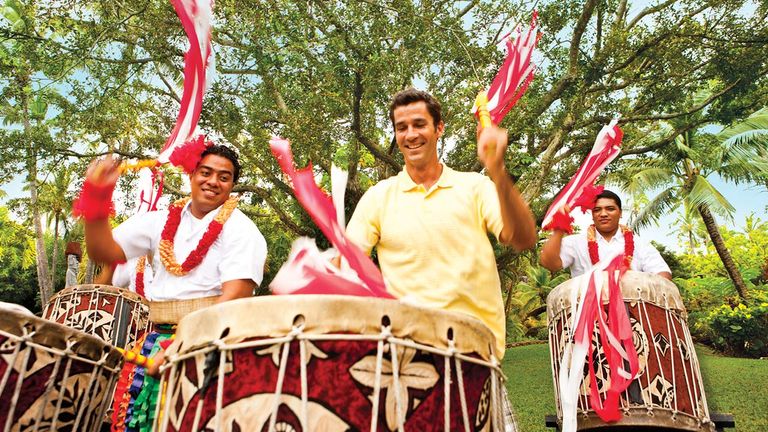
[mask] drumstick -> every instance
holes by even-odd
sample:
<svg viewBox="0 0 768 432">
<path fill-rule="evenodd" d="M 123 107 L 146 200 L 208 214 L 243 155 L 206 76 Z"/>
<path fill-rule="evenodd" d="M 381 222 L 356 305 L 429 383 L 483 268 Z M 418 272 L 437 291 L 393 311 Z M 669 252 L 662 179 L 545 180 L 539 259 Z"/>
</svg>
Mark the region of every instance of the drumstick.
<svg viewBox="0 0 768 432">
<path fill-rule="evenodd" d="M 488 99 L 486 91 L 480 91 L 476 97 L 475 104 L 481 128 L 485 129 L 493 125 L 488 108 Z M 495 141 L 488 144 L 486 151 L 490 154 L 494 154 L 496 151 Z"/>
<path fill-rule="evenodd" d="M 129 170 L 138 171 L 145 167 L 152 168 L 161 164 L 155 159 L 144 159 L 132 163 L 125 161 L 120 164 L 119 169 L 120 173 L 123 173 Z"/>
</svg>

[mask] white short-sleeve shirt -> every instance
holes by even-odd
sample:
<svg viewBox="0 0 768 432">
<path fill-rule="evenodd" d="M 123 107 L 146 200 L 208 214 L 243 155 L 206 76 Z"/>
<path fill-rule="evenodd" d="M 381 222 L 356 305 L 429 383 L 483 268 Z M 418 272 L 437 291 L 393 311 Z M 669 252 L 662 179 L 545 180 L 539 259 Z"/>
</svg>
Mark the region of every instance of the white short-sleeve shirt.
<svg viewBox="0 0 768 432">
<path fill-rule="evenodd" d="M 117 287 L 126 288 L 136 293 L 136 278 L 137 274 L 136 269 L 137 264 L 140 257 L 136 257 L 128 260 L 126 263 L 118 264 L 113 271 L 111 285 Z M 143 274 L 144 286 L 145 288 L 150 285 L 153 278 L 153 270 L 146 260 Z"/>
<path fill-rule="evenodd" d="M 168 273 L 160 259 L 159 246 L 162 231 L 167 219 L 168 211 L 156 211 L 133 216 L 113 230 L 113 236 L 122 249 L 128 259 L 151 253 L 153 258 L 154 277 L 151 283 L 145 286 L 145 296 L 151 300 L 178 300 L 220 295 L 222 282 L 240 279 L 250 279 L 260 285 L 263 278 L 263 270 L 267 255 L 266 241 L 254 223 L 239 210 L 235 209 L 225 224 L 218 238 L 214 241 L 205 257 L 199 265 L 187 274 L 181 277 Z M 182 211 L 179 225 L 174 241 L 174 251 L 177 262 L 181 264 L 197 246 L 208 226 L 218 212 L 220 207 L 210 212 L 202 219 L 198 219 L 191 214 L 188 202 Z"/>
<path fill-rule="evenodd" d="M 561 246 L 560 257 L 564 268 L 570 268 L 572 278 L 588 272 L 593 266 L 589 257 L 587 237 L 586 233 L 581 233 L 563 238 Z M 671 272 L 669 267 L 656 249 L 648 243 L 642 240 L 635 233 L 634 238 L 634 254 L 630 268 L 633 270 L 650 273 Z M 600 233 L 596 231 L 596 239 L 598 246 L 598 253 L 602 257 L 624 252 L 624 237 L 619 230 L 610 241 L 606 241 Z"/>
</svg>

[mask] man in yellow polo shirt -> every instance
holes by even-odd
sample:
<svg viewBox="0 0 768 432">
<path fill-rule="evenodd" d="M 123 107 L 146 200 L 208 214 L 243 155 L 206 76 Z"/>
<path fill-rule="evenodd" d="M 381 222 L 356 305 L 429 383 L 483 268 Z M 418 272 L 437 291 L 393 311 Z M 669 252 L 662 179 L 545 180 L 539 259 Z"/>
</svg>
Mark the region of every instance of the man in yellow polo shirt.
<svg viewBox="0 0 768 432">
<path fill-rule="evenodd" d="M 405 168 L 396 176 L 384 180 L 369 189 L 360 200 L 347 228 L 347 236 L 368 254 L 376 246 L 380 266 L 389 291 L 400 298 L 406 298 L 419 305 L 465 313 L 480 319 L 494 333 L 498 359 L 503 356 L 505 343 L 505 319 L 499 279 L 493 249 L 487 233 L 495 235 L 500 242 L 519 250 L 532 248 L 537 240 L 535 223 L 531 212 L 514 185 L 504 166 L 504 156 L 507 145 L 507 132 L 494 126 L 481 130 L 478 139 L 478 159 L 484 164 L 488 177 L 478 173 L 453 171 L 438 160 L 437 142 L 444 130 L 439 102 L 428 93 L 411 88 L 400 92 L 394 98 L 390 108 L 390 118 L 395 129 L 396 141 L 405 161 Z"/>
</svg>

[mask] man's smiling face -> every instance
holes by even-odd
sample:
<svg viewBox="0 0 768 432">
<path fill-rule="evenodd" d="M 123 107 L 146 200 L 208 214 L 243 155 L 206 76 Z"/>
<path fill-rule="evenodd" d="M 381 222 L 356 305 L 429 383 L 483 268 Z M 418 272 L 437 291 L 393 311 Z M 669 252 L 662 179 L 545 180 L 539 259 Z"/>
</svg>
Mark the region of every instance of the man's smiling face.
<svg viewBox="0 0 768 432">
<path fill-rule="evenodd" d="M 428 110 L 425 102 L 420 101 L 395 108 L 393 113 L 396 141 L 405 161 L 406 166 L 414 168 L 423 168 L 432 164 L 438 163 L 437 148 L 437 141 L 442 134 L 444 129 L 443 121 L 436 125 Z"/>
</svg>

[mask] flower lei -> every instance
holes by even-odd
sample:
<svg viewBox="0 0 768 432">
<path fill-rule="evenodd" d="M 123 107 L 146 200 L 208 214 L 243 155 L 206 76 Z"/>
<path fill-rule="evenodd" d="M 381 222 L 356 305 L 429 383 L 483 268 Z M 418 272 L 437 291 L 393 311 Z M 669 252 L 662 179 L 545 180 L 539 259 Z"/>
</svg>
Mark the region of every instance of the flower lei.
<svg viewBox="0 0 768 432">
<path fill-rule="evenodd" d="M 181 211 L 189 200 L 188 196 L 175 202 L 169 208 L 168 218 L 162 232 L 159 248 L 161 260 L 167 271 L 176 276 L 183 276 L 198 266 L 205 257 L 211 246 L 221 233 L 224 225 L 236 207 L 238 201 L 237 197 L 230 197 L 222 206 L 202 237 L 197 246 L 181 265 L 177 263 L 174 252 L 174 240 L 181 218 Z"/>
<path fill-rule="evenodd" d="M 135 285 L 136 291 L 139 295 L 144 296 L 144 275 L 146 264 L 146 257 L 145 255 L 138 258 L 135 270 L 136 276 Z"/>
<path fill-rule="evenodd" d="M 624 256 L 625 254 L 624 262 L 628 268 L 630 267 L 634 252 L 634 239 L 632 230 L 625 225 L 620 225 L 620 229 L 624 237 Z M 600 260 L 598 250 L 598 245 L 596 241 L 596 230 L 594 225 L 590 225 L 587 231 L 588 249 L 590 258 L 593 265 L 597 264 Z"/>
</svg>

